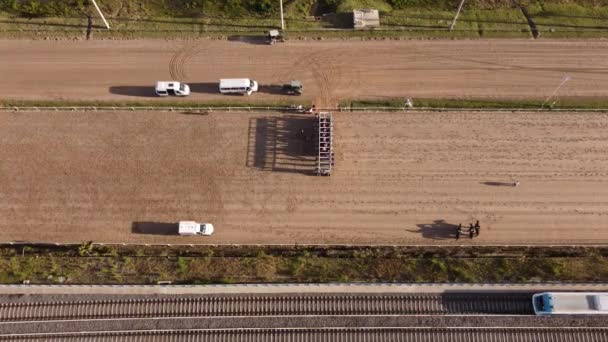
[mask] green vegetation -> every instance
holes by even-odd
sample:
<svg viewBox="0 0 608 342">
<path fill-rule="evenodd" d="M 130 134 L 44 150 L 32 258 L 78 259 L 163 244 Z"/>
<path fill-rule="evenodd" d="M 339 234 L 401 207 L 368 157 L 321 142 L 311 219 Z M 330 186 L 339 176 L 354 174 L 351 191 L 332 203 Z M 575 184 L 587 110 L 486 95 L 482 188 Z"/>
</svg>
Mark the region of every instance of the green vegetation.
<svg viewBox="0 0 608 342">
<path fill-rule="evenodd" d="M 28 280 L 32 283 L 107 284 L 151 284 L 162 281 L 184 284 L 291 282 L 470 282 L 603 281 L 608 280 L 608 248 L 490 247 L 454 247 L 446 246 L 442 248 L 422 247 L 245 247 L 173 246 L 102 246 L 86 243 L 72 246 L 0 246 L 0 283 L 18 283 Z"/>
<path fill-rule="evenodd" d="M 414 107 L 422 108 L 453 109 L 525 109 L 536 110 L 541 109 L 544 100 L 534 99 L 502 99 L 498 100 L 488 99 L 413 99 Z M 608 100 L 601 98 L 560 98 L 546 103 L 543 108 L 547 110 L 556 109 L 599 110 L 602 109 L 608 109 Z M 402 108 L 404 105 L 404 100 L 400 97 L 399 99 L 377 100 L 361 100 L 345 101 L 340 104 L 342 109 L 347 111 L 351 108 L 364 108 L 383 107 Z"/>
<path fill-rule="evenodd" d="M 581 38 L 590 37 L 607 36 L 608 30 L 608 4 L 604 3 L 602 6 L 595 6 L 591 7 L 587 6 L 583 3 L 562 3 L 538 2 L 529 6 L 528 10 L 538 27 L 541 37 L 564 37 Z"/>
<path fill-rule="evenodd" d="M 467 1 L 454 31 L 447 31 L 459 2 L 459 0 L 286 0 L 284 4 L 288 38 L 313 37 L 361 37 L 368 38 L 391 37 L 459 38 L 530 37 L 530 27 L 517 3 L 527 8 L 532 21 L 536 23 L 542 37 L 608 37 L 608 3 L 604 0 L 580 0 L 575 3 L 565 0 L 524 0 L 515 2 L 508 0 L 475 0 Z M 279 27 L 278 2 L 271 0 L 143 0 L 139 1 L 121 0 L 104 0 L 100 2 L 102 10 L 110 20 L 113 29 L 105 30 L 88 0 L 0 0 L 0 37 L 67 38 L 84 38 L 89 14 L 93 18 L 92 37 L 96 39 L 153 37 L 174 38 L 201 37 L 224 37 L 234 35 L 261 35 L 270 28 Z M 352 26 L 352 8 L 374 8 L 380 10 L 382 27 L 374 32 L 365 31 L 343 30 Z"/>
</svg>

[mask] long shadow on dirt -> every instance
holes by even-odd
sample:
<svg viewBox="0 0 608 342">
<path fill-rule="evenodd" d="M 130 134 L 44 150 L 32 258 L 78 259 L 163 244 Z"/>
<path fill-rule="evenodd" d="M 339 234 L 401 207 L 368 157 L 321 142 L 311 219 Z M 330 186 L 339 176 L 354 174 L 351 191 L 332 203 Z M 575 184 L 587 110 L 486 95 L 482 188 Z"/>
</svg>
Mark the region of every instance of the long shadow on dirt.
<svg viewBox="0 0 608 342">
<path fill-rule="evenodd" d="M 174 223 L 152 222 L 132 222 L 132 233 L 137 234 L 162 235 L 178 235 L 178 224 Z"/>
<path fill-rule="evenodd" d="M 307 174 L 313 174 L 316 167 L 314 129 L 314 117 L 303 115 L 288 115 L 280 117 L 251 118 L 249 124 L 248 142 L 246 166 L 263 171 L 284 172 Z"/>
<path fill-rule="evenodd" d="M 235 35 L 228 37 L 228 41 L 244 43 L 255 45 L 269 45 L 266 36 L 261 35 L 259 36 L 236 35 Z"/>
<path fill-rule="evenodd" d="M 437 240 L 456 239 L 458 225 L 456 224 L 447 223 L 445 220 L 436 220 L 432 223 L 426 224 L 417 224 L 418 230 L 413 230 L 410 232 L 416 232 L 421 233 L 423 238 L 433 239 Z"/>
<path fill-rule="evenodd" d="M 512 187 L 514 186 L 514 182 L 505 182 L 491 181 L 487 181 L 485 182 L 481 182 L 481 184 L 489 186 L 505 186 Z"/>
<path fill-rule="evenodd" d="M 149 86 L 111 86 L 108 91 L 113 94 L 120 95 L 128 96 L 145 97 L 156 97 L 154 89 L 154 84 Z"/>
<path fill-rule="evenodd" d="M 267 85 L 259 85 L 258 90 L 259 93 L 263 93 L 275 95 L 284 95 L 286 94 L 282 87 L 283 87 L 283 85 L 271 84 Z"/>
<path fill-rule="evenodd" d="M 192 93 L 200 93 L 215 94 L 219 94 L 219 81 L 217 82 L 193 83 L 187 83 L 189 86 Z"/>
</svg>

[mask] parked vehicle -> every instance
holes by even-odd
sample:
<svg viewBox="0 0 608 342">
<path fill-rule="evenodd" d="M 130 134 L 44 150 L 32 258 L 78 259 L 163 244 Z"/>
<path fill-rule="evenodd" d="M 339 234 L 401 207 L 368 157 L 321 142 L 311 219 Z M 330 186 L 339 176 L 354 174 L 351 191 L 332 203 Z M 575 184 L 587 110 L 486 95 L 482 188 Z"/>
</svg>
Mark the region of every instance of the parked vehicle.
<svg viewBox="0 0 608 342">
<path fill-rule="evenodd" d="M 290 83 L 286 84 L 283 85 L 282 88 L 285 93 L 289 95 L 296 95 L 298 96 L 302 94 L 303 90 L 303 86 L 301 81 L 296 80 L 292 80 Z"/>
<path fill-rule="evenodd" d="M 188 85 L 175 81 L 160 81 L 156 83 L 155 91 L 157 95 L 162 97 L 167 96 L 186 96 L 190 94 L 190 89 Z"/>
<path fill-rule="evenodd" d="M 244 94 L 251 95 L 251 93 L 258 91 L 258 84 L 255 80 L 251 80 L 247 78 L 241 79 L 221 79 L 219 85 L 220 93 L 225 94 Z"/>
<path fill-rule="evenodd" d="M 563 314 L 567 315 L 590 314 L 608 314 L 608 293 L 603 293 L 597 292 L 593 293 L 581 292 L 546 292 L 533 295 L 533 307 L 536 315 L 550 315 Z"/>
<path fill-rule="evenodd" d="M 267 41 L 269 45 L 272 45 L 277 42 L 282 42 L 284 41 L 283 37 L 278 30 L 274 29 L 276 30 L 270 30 L 268 33 L 267 37 Z"/>
<path fill-rule="evenodd" d="M 179 235 L 186 236 L 202 235 L 209 236 L 213 234 L 214 230 L 214 226 L 209 223 L 198 223 L 194 221 L 180 221 L 178 231 Z"/>
</svg>

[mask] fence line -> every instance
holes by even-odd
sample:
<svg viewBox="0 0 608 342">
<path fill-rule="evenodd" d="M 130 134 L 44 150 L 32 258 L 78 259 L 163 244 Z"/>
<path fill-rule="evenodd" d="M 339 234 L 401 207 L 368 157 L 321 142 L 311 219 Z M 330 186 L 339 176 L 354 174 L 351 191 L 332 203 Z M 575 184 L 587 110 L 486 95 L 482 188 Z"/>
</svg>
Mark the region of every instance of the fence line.
<svg viewBox="0 0 608 342">
<path fill-rule="evenodd" d="M 190 111 L 196 112 L 255 111 L 271 111 L 297 113 L 301 113 L 303 110 L 298 110 L 291 107 L 271 106 L 238 106 L 216 107 L 177 107 L 155 106 L 22 106 L 0 106 L 0 112 L 14 112 L 67 111 L 151 111 L 185 112 Z M 413 108 L 405 107 L 381 107 L 347 107 L 327 108 L 317 109 L 317 111 L 344 112 L 608 112 L 608 108 L 497 108 L 487 108 L 483 107 L 469 108 L 462 107 L 458 108 L 442 107 L 417 107 Z"/>
</svg>

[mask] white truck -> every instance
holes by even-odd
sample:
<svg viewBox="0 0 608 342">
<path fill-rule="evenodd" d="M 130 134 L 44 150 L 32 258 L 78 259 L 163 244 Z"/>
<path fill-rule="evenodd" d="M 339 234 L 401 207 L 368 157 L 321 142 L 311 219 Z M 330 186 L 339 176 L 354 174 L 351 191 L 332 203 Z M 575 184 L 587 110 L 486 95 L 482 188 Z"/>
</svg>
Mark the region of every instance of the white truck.
<svg viewBox="0 0 608 342">
<path fill-rule="evenodd" d="M 243 94 L 250 95 L 254 92 L 258 92 L 258 83 L 254 80 L 245 78 L 241 79 L 220 79 L 219 85 L 219 89 L 220 93 L 225 94 Z"/>
<path fill-rule="evenodd" d="M 179 221 L 178 228 L 179 235 L 186 236 L 202 235 L 209 236 L 213 234 L 214 230 L 214 226 L 209 223 L 198 223 L 194 221 Z"/>
<path fill-rule="evenodd" d="M 162 97 L 171 95 L 178 96 L 186 96 L 190 94 L 190 89 L 188 85 L 175 81 L 160 81 L 156 83 L 155 91 L 157 95 Z"/>
<path fill-rule="evenodd" d="M 589 315 L 608 314 L 608 293 L 594 292 L 546 292 L 533 295 L 533 307 L 536 315 L 577 315 L 584 314 Z"/>
</svg>

